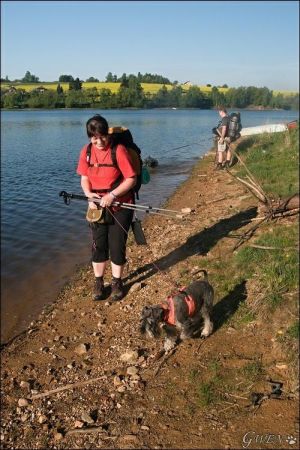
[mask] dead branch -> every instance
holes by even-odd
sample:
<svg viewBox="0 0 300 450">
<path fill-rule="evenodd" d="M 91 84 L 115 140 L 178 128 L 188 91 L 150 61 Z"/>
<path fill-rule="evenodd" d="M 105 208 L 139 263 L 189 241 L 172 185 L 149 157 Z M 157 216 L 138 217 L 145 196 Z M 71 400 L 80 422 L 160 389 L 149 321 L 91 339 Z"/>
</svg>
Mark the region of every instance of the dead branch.
<svg viewBox="0 0 300 450">
<path fill-rule="evenodd" d="M 298 250 L 298 247 L 279 247 L 265 246 L 254 244 L 250 244 L 247 246 L 251 247 L 266 250 L 282 250 L 291 249 Z"/>
<path fill-rule="evenodd" d="M 264 204 L 267 205 L 268 202 L 266 197 L 262 194 L 258 188 L 256 188 L 251 184 L 233 174 L 231 171 L 226 168 L 227 172 L 228 173 L 235 179 L 237 180 L 244 185 L 245 185 L 252 195 L 254 195 L 256 199 L 257 199 Z"/>
<path fill-rule="evenodd" d="M 257 228 L 263 223 L 270 219 L 271 215 L 271 213 L 268 214 L 268 215 L 259 222 L 245 232 L 240 238 L 239 242 L 233 247 L 233 251 L 235 250 L 246 241 L 250 239 L 253 235 Z"/>
<path fill-rule="evenodd" d="M 174 348 L 170 350 L 170 352 L 165 354 L 164 358 L 162 359 L 158 366 L 155 370 L 154 372 L 154 376 L 156 376 L 163 365 L 167 360 L 171 356 L 174 354 L 177 349 L 177 346 L 174 347 Z"/>
<path fill-rule="evenodd" d="M 103 428 L 100 424 L 100 426 L 92 427 L 81 428 L 77 428 L 70 430 L 66 433 L 66 436 L 76 434 L 82 434 L 100 432 L 104 432 Z"/>
<path fill-rule="evenodd" d="M 65 385 L 55 389 L 46 391 L 44 393 L 36 394 L 31 396 L 30 399 L 33 400 L 46 397 L 56 393 L 61 392 L 65 390 L 71 389 L 86 385 L 91 383 L 94 382 L 102 380 L 106 378 L 105 376 L 100 376 L 102 377 L 94 378 L 92 379 L 79 382 Z"/>
<path fill-rule="evenodd" d="M 234 149 L 232 149 L 232 153 L 236 156 L 238 160 L 244 167 L 248 174 L 248 178 L 250 177 L 253 183 L 256 187 L 260 189 L 261 193 L 263 193 L 266 200 L 266 202 L 269 206 L 271 205 L 271 201 L 270 200 L 264 192 L 262 188 L 258 182 L 254 177 L 253 175 L 249 170 L 244 162 Z"/>
</svg>

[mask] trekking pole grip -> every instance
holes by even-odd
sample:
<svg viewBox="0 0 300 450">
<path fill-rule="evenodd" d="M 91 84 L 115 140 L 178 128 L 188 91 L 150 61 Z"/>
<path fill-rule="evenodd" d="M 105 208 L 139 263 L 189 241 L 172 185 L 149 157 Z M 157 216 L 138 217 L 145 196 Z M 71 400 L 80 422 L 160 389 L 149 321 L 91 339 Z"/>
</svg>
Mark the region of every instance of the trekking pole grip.
<svg viewBox="0 0 300 450">
<path fill-rule="evenodd" d="M 59 194 L 59 196 L 62 196 L 65 204 L 68 205 L 70 204 L 70 200 L 72 196 L 72 194 L 69 194 L 65 191 L 61 191 Z"/>
</svg>

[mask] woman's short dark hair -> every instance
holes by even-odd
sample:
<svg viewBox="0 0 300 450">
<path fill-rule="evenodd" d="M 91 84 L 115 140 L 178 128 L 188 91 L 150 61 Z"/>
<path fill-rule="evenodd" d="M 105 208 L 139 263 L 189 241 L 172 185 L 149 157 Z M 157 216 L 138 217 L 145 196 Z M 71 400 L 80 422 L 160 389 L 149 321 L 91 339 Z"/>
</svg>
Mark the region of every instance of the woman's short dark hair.
<svg viewBox="0 0 300 450">
<path fill-rule="evenodd" d="M 86 124 L 86 128 L 88 137 L 90 138 L 94 136 L 104 136 L 108 135 L 108 123 L 105 118 L 98 114 L 88 120 Z"/>
<path fill-rule="evenodd" d="M 226 107 L 225 107 L 221 105 L 218 107 L 218 111 L 221 111 L 225 113 L 226 114 L 227 114 L 227 110 Z"/>
</svg>

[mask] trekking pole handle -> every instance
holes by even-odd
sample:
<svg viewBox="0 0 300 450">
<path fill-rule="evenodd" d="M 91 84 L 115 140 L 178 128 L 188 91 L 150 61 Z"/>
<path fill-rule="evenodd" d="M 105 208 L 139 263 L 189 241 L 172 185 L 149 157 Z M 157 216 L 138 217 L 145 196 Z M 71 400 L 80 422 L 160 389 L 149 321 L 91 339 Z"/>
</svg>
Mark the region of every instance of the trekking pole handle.
<svg viewBox="0 0 300 450">
<path fill-rule="evenodd" d="M 59 196 L 62 196 L 64 200 L 64 203 L 68 205 L 70 204 L 71 199 L 88 200 L 94 201 L 93 200 L 95 199 L 89 199 L 89 198 L 82 195 L 72 194 L 73 193 L 68 193 L 65 191 L 61 191 L 59 194 Z M 99 197 L 98 200 L 100 200 Z"/>
</svg>

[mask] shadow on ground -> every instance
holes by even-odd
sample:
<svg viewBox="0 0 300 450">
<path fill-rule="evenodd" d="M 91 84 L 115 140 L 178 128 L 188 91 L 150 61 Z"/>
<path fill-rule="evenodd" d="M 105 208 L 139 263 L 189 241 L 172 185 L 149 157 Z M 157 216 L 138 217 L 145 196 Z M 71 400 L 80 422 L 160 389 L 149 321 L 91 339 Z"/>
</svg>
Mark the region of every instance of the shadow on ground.
<svg viewBox="0 0 300 450">
<path fill-rule="evenodd" d="M 152 262 L 147 264 L 133 272 L 123 280 L 125 281 L 127 293 L 134 282 L 135 283 L 141 282 L 152 276 L 160 270 L 166 270 L 189 257 L 196 255 L 206 255 L 218 242 L 218 241 L 227 236 L 233 231 L 245 226 L 248 223 L 250 223 L 252 218 L 256 217 L 257 213 L 257 207 L 252 207 L 228 218 L 219 220 L 220 221 L 208 228 L 205 228 L 200 232 L 188 238 L 185 243 L 168 254 Z M 137 276 L 140 278 L 128 283 L 128 281 Z"/>
<path fill-rule="evenodd" d="M 212 320 L 214 324 L 214 332 L 216 332 L 229 318 L 233 316 L 239 307 L 241 303 L 242 303 L 247 299 L 246 281 L 244 281 L 236 285 L 234 289 L 224 297 L 213 307 Z"/>
</svg>

